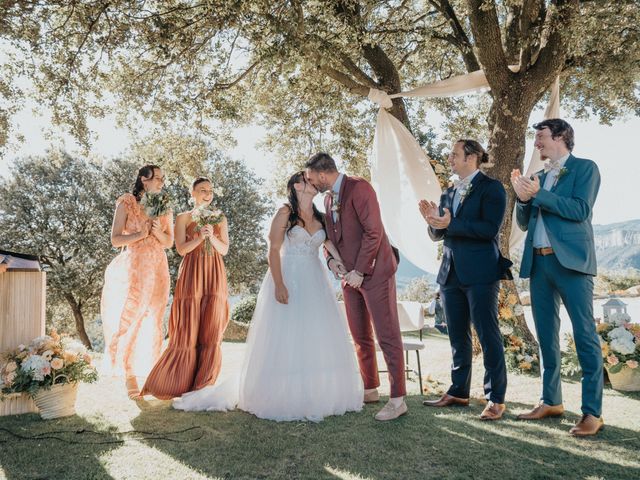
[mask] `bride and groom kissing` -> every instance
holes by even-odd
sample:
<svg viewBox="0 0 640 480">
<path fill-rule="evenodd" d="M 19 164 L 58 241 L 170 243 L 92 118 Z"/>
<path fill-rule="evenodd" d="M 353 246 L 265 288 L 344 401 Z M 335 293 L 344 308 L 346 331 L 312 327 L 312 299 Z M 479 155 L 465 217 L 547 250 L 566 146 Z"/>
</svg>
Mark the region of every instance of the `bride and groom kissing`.
<svg viewBox="0 0 640 480">
<path fill-rule="evenodd" d="M 236 407 L 262 418 L 281 421 L 292 420 L 320 421 L 326 416 L 361 410 L 363 403 L 379 402 L 379 381 L 374 333 L 387 365 L 390 385 L 390 399 L 374 417 L 381 421 L 393 420 L 407 412 L 404 357 L 396 304 L 395 274 L 398 262 L 383 226 L 378 202 L 372 186 L 365 179 L 347 176 L 338 171 L 334 160 L 327 153 L 316 153 L 307 160 L 305 170 L 292 175 L 287 186 L 289 202 L 278 210 L 272 221 L 269 236 L 269 269 L 262 284 L 247 339 L 244 363 L 240 376 L 182 396 L 174 401 L 174 408 L 186 410 L 226 410 Z M 327 268 L 341 280 L 349 328 L 355 347 L 356 357 L 325 267 L 319 256 L 320 247 L 324 248 Z M 317 193 L 325 193 L 325 214 L 320 213 L 312 202 Z"/>
</svg>

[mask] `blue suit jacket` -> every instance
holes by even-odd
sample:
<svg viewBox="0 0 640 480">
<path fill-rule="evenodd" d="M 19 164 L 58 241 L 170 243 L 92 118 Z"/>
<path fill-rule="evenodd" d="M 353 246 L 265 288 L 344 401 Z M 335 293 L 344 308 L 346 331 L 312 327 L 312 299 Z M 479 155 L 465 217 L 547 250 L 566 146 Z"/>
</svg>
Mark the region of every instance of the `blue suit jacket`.
<svg viewBox="0 0 640 480">
<path fill-rule="evenodd" d="M 449 188 L 443 193 L 440 200 L 441 215 L 444 208 L 448 208 L 452 214 L 451 222 L 446 230 L 429 228 L 429 236 L 435 241 L 444 239 L 443 258 L 437 279 L 438 284 L 445 284 L 449 273 L 451 262 L 455 261 L 455 269 L 459 280 L 464 285 L 486 284 L 502 279 L 512 278 L 509 268 L 513 263 L 501 255 L 498 242 L 498 233 L 503 220 L 506 207 L 506 193 L 502 184 L 498 181 L 478 172 L 471 182 L 471 187 L 464 200 L 459 206 L 455 216 L 453 210 L 454 188 Z"/>
<path fill-rule="evenodd" d="M 560 264 L 568 269 L 591 275 L 596 275 L 597 266 L 596 261 L 593 230 L 591 225 L 592 211 L 600 185 L 600 175 L 597 165 L 591 160 L 577 158 L 570 154 L 565 164 L 566 172 L 549 191 L 541 189 L 533 199 L 526 203 L 516 201 L 516 217 L 519 228 L 527 232 L 520 273 L 521 278 L 530 278 L 533 259 L 533 237 L 538 215 L 542 215 L 550 243 Z M 546 174 L 541 171 L 536 173 L 540 178 L 540 184 L 544 184 Z"/>
</svg>

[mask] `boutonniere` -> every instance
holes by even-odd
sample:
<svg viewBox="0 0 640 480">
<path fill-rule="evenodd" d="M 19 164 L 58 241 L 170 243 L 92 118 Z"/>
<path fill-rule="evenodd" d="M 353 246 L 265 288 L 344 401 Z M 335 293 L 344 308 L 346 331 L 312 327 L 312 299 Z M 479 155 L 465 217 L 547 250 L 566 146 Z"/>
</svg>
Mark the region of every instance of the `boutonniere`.
<svg viewBox="0 0 640 480">
<path fill-rule="evenodd" d="M 569 171 L 566 167 L 563 166 L 559 171 L 554 182 L 554 186 L 558 183 L 561 178 L 566 175 Z"/>
<path fill-rule="evenodd" d="M 460 204 L 462 204 L 467 196 L 469 195 L 472 190 L 473 185 L 470 183 L 466 185 L 459 188 L 460 202 Z"/>
<path fill-rule="evenodd" d="M 329 194 L 332 198 L 332 202 L 331 211 L 336 214 L 336 219 L 339 219 L 340 212 L 340 208 L 341 206 L 339 201 L 338 200 L 338 192 L 331 191 Z"/>
</svg>

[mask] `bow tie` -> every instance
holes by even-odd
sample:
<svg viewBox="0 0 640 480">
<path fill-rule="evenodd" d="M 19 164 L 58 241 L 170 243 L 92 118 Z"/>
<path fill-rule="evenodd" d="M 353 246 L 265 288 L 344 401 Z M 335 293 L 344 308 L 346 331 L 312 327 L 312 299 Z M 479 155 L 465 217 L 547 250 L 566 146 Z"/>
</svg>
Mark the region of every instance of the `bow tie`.
<svg viewBox="0 0 640 480">
<path fill-rule="evenodd" d="M 453 182 L 454 189 L 459 190 L 466 190 L 470 184 L 471 180 L 467 177 L 464 179 L 455 179 Z"/>
<path fill-rule="evenodd" d="M 548 161 L 544 163 L 544 172 L 547 173 L 553 170 L 558 170 L 558 172 L 561 168 L 561 165 L 559 160 L 548 160 Z"/>
</svg>

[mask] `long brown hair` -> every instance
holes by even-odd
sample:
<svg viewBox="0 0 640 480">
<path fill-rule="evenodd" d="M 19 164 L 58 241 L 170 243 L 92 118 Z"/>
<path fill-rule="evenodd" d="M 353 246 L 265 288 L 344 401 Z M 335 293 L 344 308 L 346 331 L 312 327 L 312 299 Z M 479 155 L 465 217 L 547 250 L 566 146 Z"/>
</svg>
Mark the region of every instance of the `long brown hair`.
<svg viewBox="0 0 640 480">
<path fill-rule="evenodd" d="M 287 184 L 287 188 L 289 204 L 288 205 L 290 210 L 289 219 L 289 226 L 286 233 L 288 233 L 292 230 L 294 226 L 301 222 L 303 229 L 305 225 L 304 220 L 300 217 L 299 208 L 299 204 L 295 188 L 295 184 L 301 181 L 307 183 L 305 176 L 303 171 L 299 171 L 291 176 Z M 322 225 L 324 229 L 325 226 L 324 218 L 316 207 L 315 204 L 312 204 L 313 211 L 313 215 Z"/>
<path fill-rule="evenodd" d="M 144 193 L 144 185 L 142 179 L 153 179 L 155 174 L 155 169 L 160 169 L 158 165 L 148 164 L 139 169 L 135 182 L 132 188 L 132 193 L 138 201 L 142 198 L 142 194 Z"/>
</svg>

